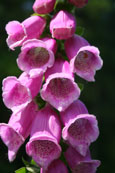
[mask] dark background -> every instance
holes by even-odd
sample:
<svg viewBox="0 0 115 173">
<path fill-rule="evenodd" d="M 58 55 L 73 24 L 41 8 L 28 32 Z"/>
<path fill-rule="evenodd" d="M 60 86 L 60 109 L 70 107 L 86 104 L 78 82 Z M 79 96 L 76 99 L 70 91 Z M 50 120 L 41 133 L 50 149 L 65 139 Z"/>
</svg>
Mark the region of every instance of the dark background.
<svg viewBox="0 0 115 173">
<path fill-rule="evenodd" d="M 115 13 L 115 0 L 90 0 L 87 6 L 81 9 L 77 9 L 76 11 L 77 25 L 85 28 L 84 37 L 93 45 L 97 46 L 100 50 L 102 59 L 103 59 L 104 63 L 102 70 L 101 70 L 96 73 L 96 83 L 86 83 L 85 87 L 82 93 L 80 98 L 85 103 L 88 108 L 90 113 L 96 115 L 99 123 L 100 135 L 97 141 L 91 145 L 92 154 L 92 158 L 101 160 L 102 163 L 97 172 L 100 173 L 115 173 L 115 111 L 115 83 L 114 79 L 115 71 Z M 7 35 L 5 31 L 5 25 L 10 21 L 15 20 L 22 21 L 33 13 L 32 9 L 32 5 L 35 0 L 0 0 L 0 79 L 1 83 L 0 90 L 0 122 L 8 122 L 9 117 L 11 113 L 4 105 L 2 101 L 1 91 L 2 83 L 2 79 L 8 76 L 17 76 L 21 73 L 16 64 L 16 59 L 20 50 L 18 48 L 14 52 L 9 50 L 6 44 Z M 14 162 L 10 164 L 7 158 L 7 148 L 0 139 L 0 173 L 13 173 L 17 169 L 23 166 L 22 159 L 21 160 L 22 155 L 26 160 L 26 155 L 24 150 L 24 146 L 21 147 Z"/>
</svg>

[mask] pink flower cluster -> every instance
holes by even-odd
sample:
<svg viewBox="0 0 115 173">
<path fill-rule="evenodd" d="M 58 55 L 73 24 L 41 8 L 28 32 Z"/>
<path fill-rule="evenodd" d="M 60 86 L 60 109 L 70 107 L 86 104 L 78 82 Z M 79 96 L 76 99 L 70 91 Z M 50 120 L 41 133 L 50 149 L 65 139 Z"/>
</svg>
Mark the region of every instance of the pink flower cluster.
<svg viewBox="0 0 115 173">
<path fill-rule="evenodd" d="M 24 142 L 26 138 L 30 135 L 30 138 L 26 145 L 26 151 L 28 155 L 32 157 L 41 169 L 41 173 L 68 173 L 68 170 L 64 163 L 60 160 L 61 153 L 63 152 L 60 143 L 61 137 L 66 144 L 70 147 L 64 152 L 64 156 L 69 166 L 73 173 L 95 173 L 97 168 L 100 164 L 100 161 L 91 159 L 89 148 L 90 144 L 96 140 L 99 134 L 98 124 L 95 115 L 89 114 L 87 109 L 83 102 L 79 100 L 80 94 L 80 89 L 74 78 L 75 74 L 88 81 L 95 81 L 94 77 L 97 70 L 101 69 L 103 62 L 99 54 L 98 48 L 89 44 L 84 38 L 75 34 L 76 26 L 76 19 L 72 14 L 61 9 L 57 14 L 54 15 L 50 22 L 50 30 L 51 36 L 47 35 L 45 38 L 40 38 L 46 25 L 46 19 L 37 15 L 36 16 L 32 16 L 22 22 L 14 21 L 9 22 L 6 26 L 6 30 L 8 34 L 7 43 L 10 49 L 14 50 L 14 47 L 21 46 L 21 51 L 17 59 L 17 65 L 23 72 L 18 78 L 14 76 L 7 77 L 3 81 L 3 100 L 6 107 L 12 110 L 12 114 L 8 123 L 9 124 L 0 123 L 0 137 L 8 148 L 8 160 L 13 162 L 20 147 Z M 36 0 L 33 5 L 33 9 L 36 13 L 43 14 L 50 13 L 53 9 L 55 4 L 55 0 Z M 65 40 L 64 46 L 68 61 L 63 59 L 63 55 L 59 52 L 57 54 L 57 40 Z M 44 108 L 40 109 L 39 108 L 36 102 L 36 96 L 40 93 L 42 99 L 47 102 Z M 69 0 L 78 7 L 82 7 L 88 2 L 84 0 Z"/>
</svg>

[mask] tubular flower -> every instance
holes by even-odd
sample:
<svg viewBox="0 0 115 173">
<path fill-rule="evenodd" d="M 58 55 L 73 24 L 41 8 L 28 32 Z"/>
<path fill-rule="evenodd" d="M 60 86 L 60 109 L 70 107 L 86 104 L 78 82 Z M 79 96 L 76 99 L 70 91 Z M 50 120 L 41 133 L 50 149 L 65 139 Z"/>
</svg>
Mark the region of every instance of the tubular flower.
<svg viewBox="0 0 115 173">
<path fill-rule="evenodd" d="M 23 71 L 27 72 L 31 76 L 33 73 L 34 71 L 34 76 L 36 72 L 36 74 L 40 74 L 46 71 L 47 68 L 49 67 L 49 68 L 53 66 L 54 62 L 54 54 L 51 50 L 47 48 L 47 45 L 43 41 L 35 39 L 31 39 L 33 40 L 28 40 L 22 45 L 21 52 L 19 55 L 18 60 L 17 58 L 17 63 L 20 69 Z"/>
<path fill-rule="evenodd" d="M 64 111 L 72 102 L 78 98 L 80 94 L 80 90 L 78 86 L 74 81 L 73 75 L 70 70 L 70 67 L 68 62 L 63 60 L 59 58 L 57 58 L 55 62 L 53 67 L 47 70 L 45 74 L 46 79 L 46 83 L 44 84 L 42 89 L 41 92 L 41 96 L 44 100 L 48 102 L 54 107 L 60 111 Z"/>
<path fill-rule="evenodd" d="M 72 171 L 72 173 L 96 173 L 97 167 L 99 167 L 101 163 L 100 162 L 99 160 L 92 160 L 90 154 L 90 153 L 88 150 L 86 156 L 82 156 L 73 148 L 71 147 L 70 146 L 64 154 L 67 161 Z"/>
<path fill-rule="evenodd" d="M 35 12 L 36 13 L 41 14 L 45 14 L 49 13 L 53 11 L 56 0 L 36 0 L 33 5 L 33 9 Z"/>
<path fill-rule="evenodd" d="M 6 30 L 8 35 L 8 37 L 6 41 L 10 49 L 14 50 L 15 47 L 20 46 L 21 46 L 23 42 L 29 39 L 38 38 L 39 38 L 42 33 L 44 29 L 46 24 L 46 20 L 43 18 L 39 16 L 32 16 L 28 18 L 21 23 L 17 21 L 13 21 L 9 22 L 6 26 Z"/>
<path fill-rule="evenodd" d="M 62 135 L 63 139 L 67 141 L 70 145 L 76 149 L 81 155 L 85 156 L 89 146 L 91 142 L 94 142 L 97 138 L 99 134 L 99 131 L 97 123 L 96 117 L 93 115 L 88 114 L 88 112 L 84 104 L 79 100 L 77 100 L 68 107 L 65 111 L 60 113 L 62 121 L 64 125 L 64 127 L 62 131 Z"/>
<path fill-rule="evenodd" d="M 30 90 L 25 86 L 21 84 L 21 83 L 16 77 L 12 76 L 10 77 L 8 77 L 3 80 L 3 85 L 2 89 L 3 91 L 3 95 L 2 93 L 4 103 L 6 106 L 7 107 L 13 111 L 15 111 L 15 112 L 24 107 L 30 102 L 31 102 L 32 98 Z"/>
<path fill-rule="evenodd" d="M 65 43 L 65 47 L 66 53 L 68 57 L 70 60 L 70 64 L 72 72 L 76 73 L 79 76 L 88 81 L 95 81 L 94 77 L 97 69 L 98 70 L 102 68 L 103 62 L 99 54 L 100 54 L 99 49 L 93 46 L 90 46 L 88 42 L 83 38 L 81 36 L 75 35 L 72 38 L 68 39 Z"/>
<path fill-rule="evenodd" d="M 54 160 L 49 166 L 47 170 L 43 170 L 43 168 L 41 168 L 40 173 L 68 173 L 68 170 L 64 163 L 60 160 Z"/>
<path fill-rule="evenodd" d="M 39 74 L 41 75 L 36 75 L 36 73 L 34 77 L 34 74 L 32 77 L 28 74 L 25 72 L 24 72 L 19 76 L 18 80 L 22 83 L 21 84 L 27 87 L 27 89 L 28 87 L 31 93 L 33 99 L 39 92 L 41 88 L 43 77 L 43 73 Z"/>
<path fill-rule="evenodd" d="M 68 1 L 76 6 L 76 7 L 81 8 L 85 6 L 88 2 L 88 0 L 70 0 Z"/>
<path fill-rule="evenodd" d="M 60 39 L 60 40 L 67 39 L 70 37 L 72 37 L 75 32 L 76 28 L 76 20 L 74 16 L 70 13 L 69 13 L 66 11 L 61 10 L 61 11 L 58 12 L 53 18 L 50 23 L 50 31 L 51 33 L 53 38 Z"/>
<path fill-rule="evenodd" d="M 51 107 L 50 105 L 45 105 L 47 106 L 39 111 L 38 111 L 37 115 L 33 123 L 32 127 L 31 136 L 29 141 L 26 146 L 26 151 L 29 156 L 33 156 L 32 157 L 36 162 L 38 165 L 42 167 L 46 170 L 50 163 L 55 159 L 59 158 L 59 157 L 61 153 L 61 148 L 59 144 L 58 144 L 60 140 L 61 136 L 61 127 L 60 122 L 57 115 Z"/>
<path fill-rule="evenodd" d="M 25 108 L 21 109 L 20 111 L 15 114 L 16 113 L 13 113 L 9 120 L 8 124 L 2 123 L 0 123 L 0 136 L 3 141 L 8 148 L 8 157 L 9 161 L 13 161 L 15 159 L 17 152 L 20 147 L 24 142 L 27 137 L 29 136 L 31 129 L 32 122 L 36 116 L 37 106 L 32 100 L 32 102 L 28 104 Z"/>
</svg>

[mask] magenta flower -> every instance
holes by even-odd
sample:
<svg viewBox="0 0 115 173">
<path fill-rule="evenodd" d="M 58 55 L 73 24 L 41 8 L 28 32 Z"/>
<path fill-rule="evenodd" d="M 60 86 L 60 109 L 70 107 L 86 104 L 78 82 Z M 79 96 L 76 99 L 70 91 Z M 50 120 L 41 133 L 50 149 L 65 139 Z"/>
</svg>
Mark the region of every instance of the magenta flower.
<svg viewBox="0 0 115 173">
<path fill-rule="evenodd" d="M 41 39 L 43 41 L 44 41 L 47 46 L 48 49 L 52 51 L 53 51 L 54 54 L 56 54 L 57 50 L 57 44 L 55 39 L 49 37 L 46 37 Z"/>
<path fill-rule="evenodd" d="M 60 39 L 60 40 L 65 39 L 69 39 L 67 38 L 72 37 L 75 32 L 76 28 L 76 20 L 74 16 L 66 11 L 61 10 L 61 11 L 58 12 L 53 18 L 50 23 L 50 31 L 52 35 L 53 38 Z"/>
<path fill-rule="evenodd" d="M 35 1 L 33 5 L 33 9 L 35 13 L 41 14 L 45 14 L 49 13 L 53 11 L 56 0 L 35 0 Z"/>
<path fill-rule="evenodd" d="M 21 23 L 17 21 L 13 21 L 9 22 L 6 26 L 6 30 L 8 35 L 8 37 L 6 41 L 10 49 L 14 50 L 15 47 L 23 45 L 21 44 L 28 39 L 39 38 L 42 33 L 44 29 L 46 24 L 46 20 L 43 18 L 39 16 L 32 16 L 28 18 Z"/>
<path fill-rule="evenodd" d="M 50 163 L 55 159 L 59 158 L 59 157 L 61 153 L 61 148 L 59 144 L 58 144 L 60 140 L 61 136 L 61 127 L 60 122 L 58 118 L 58 116 L 51 107 L 50 105 L 45 105 L 47 106 L 39 111 L 38 110 L 37 116 L 34 121 L 32 127 L 31 136 L 29 141 L 26 146 L 26 151 L 29 156 L 33 156 L 32 157 L 36 162 L 38 165 L 42 167 L 46 170 Z"/>
<path fill-rule="evenodd" d="M 33 73 L 34 70 L 34 74 L 35 76 L 35 73 L 38 74 L 45 72 L 48 67 L 49 67 L 49 68 L 53 66 L 54 62 L 54 56 L 53 52 L 49 49 L 47 48 L 47 44 L 44 44 L 46 43 L 40 40 L 34 39 L 30 40 L 25 41 L 21 48 L 21 54 L 20 52 L 19 56 L 17 60 L 17 63 L 19 67 L 21 70 L 26 72 L 30 74 L 30 77 Z"/>
<path fill-rule="evenodd" d="M 68 1 L 76 6 L 76 7 L 81 8 L 85 6 L 88 2 L 88 0 L 70 0 Z"/>
<path fill-rule="evenodd" d="M 17 78 L 12 76 L 13 77 L 8 77 L 3 80 L 3 85 L 2 89 L 3 91 L 3 95 L 2 93 L 4 103 L 6 106 L 7 107 L 13 111 L 17 112 L 17 111 L 25 106 L 30 102 L 31 102 L 32 98 L 31 93 L 29 89 L 23 85 L 21 83 Z"/>
<path fill-rule="evenodd" d="M 90 154 L 89 150 L 86 155 L 87 156 L 82 156 L 73 148 L 71 147 L 70 146 L 64 154 L 67 161 L 72 171 L 72 173 L 96 173 L 97 167 L 99 167 L 101 163 L 100 162 L 99 160 L 92 160 Z"/>
<path fill-rule="evenodd" d="M 47 170 L 43 170 L 43 168 L 41 168 L 40 173 L 68 173 L 68 170 L 64 163 L 60 160 L 54 160 L 49 166 Z"/>
<path fill-rule="evenodd" d="M 76 73 L 79 76 L 88 81 L 95 81 L 94 77 L 97 69 L 98 70 L 102 68 L 103 62 L 99 54 L 100 54 L 99 49 L 93 46 L 90 46 L 88 42 L 83 38 L 79 36 L 75 35 L 72 38 L 68 39 L 65 43 L 65 48 L 68 58 L 71 59 L 70 64 L 72 72 Z"/>
<path fill-rule="evenodd" d="M 46 74 L 45 72 L 45 77 L 47 78 L 46 82 L 43 86 L 42 90 L 41 91 L 41 96 L 44 100 L 48 102 L 54 107 L 60 111 L 64 111 L 72 102 L 78 98 L 80 94 L 80 90 L 78 86 L 74 81 L 73 75 L 71 71 L 70 72 L 70 67 L 68 62 L 63 60 L 59 58 L 57 58 L 55 62 L 53 67 L 47 70 Z"/>
<path fill-rule="evenodd" d="M 0 136 L 3 141 L 8 148 L 8 157 L 9 161 L 13 161 L 15 159 L 17 152 L 20 147 L 24 142 L 27 137 L 29 136 L 31 128 L 32 122 L 36 116 L 37 106 L 34 102 L 30 102 L 26 107 L 22 109 L 17 113 L 13 113 L 9 120 L 8 124 L 2 123 L 0 123 Z"/>
<path fill-rule="evenodd" d="M 29 89 L 31 93 L 33 99 L 39 92 L 41 88 L 43 77 L 43 73 L 42 73 L 39 75 L 34 75 L 36 76 L 33 75 L 32 77 L 28 74 L 25 72 L 23 72 L 18 79 L 21 83 L 23 85 L 28 88 L 29 88 Z"/>
<path fill-rule="evenodd" d="M 73 147 L 82 155 L 85 156 L 87 151 L 90 144 L 96 140 L 99 134 L 99 131 L 97 123 L 96 117 L 93 115 L 88 114 L 88 112 L 84 104 L 79 100 L 77 100 L 68 107 L 65 111 L 60 113 L 62 121 L 65 127 L 64 127 L 62 131 L 62 135 L 63 139 L 69 143 Z"/>
</svg>

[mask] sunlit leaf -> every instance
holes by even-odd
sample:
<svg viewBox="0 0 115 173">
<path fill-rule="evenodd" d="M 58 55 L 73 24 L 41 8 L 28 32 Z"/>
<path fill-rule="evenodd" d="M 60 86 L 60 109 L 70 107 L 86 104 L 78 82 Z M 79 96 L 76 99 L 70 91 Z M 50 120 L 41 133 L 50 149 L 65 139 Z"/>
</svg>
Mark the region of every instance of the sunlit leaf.
<svg viewBox="0 0 115 173">
<path fill-rule="evenodd" d="M 24 167 L 21 168 L 15 171 L 15 173 L 26 173 L 26 168 Z"/>
</svg>

